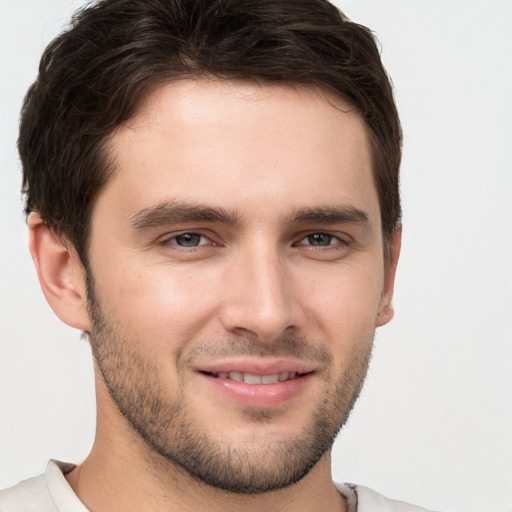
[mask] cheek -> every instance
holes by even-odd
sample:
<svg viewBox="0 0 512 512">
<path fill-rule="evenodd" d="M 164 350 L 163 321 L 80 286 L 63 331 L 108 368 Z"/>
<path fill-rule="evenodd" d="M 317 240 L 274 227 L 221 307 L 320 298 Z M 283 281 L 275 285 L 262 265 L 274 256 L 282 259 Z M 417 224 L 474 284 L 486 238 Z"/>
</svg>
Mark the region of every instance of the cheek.
<svg viewBox="0 0 512 512">
<path fill-rule="evenodd" d="M 333 337 L 345 335 L 350 339 L 359 337 L 374 330 L 382 292 L 383 282 L 383 272 L 375 271 L 378 266 L 372 264 L 347 267 L 341 267 L 322 279 L 317 278 L 314 285 L 307 290 L 307 296 L 312 313 L 318 320 L 322 329 L 331 333 Z"/>
<path fill-rule="evenodd" d="M 215 294 L 205 292 L 205 282 L 209 282 L 205 276 L 191 270 L 176 272 L 176 268 L 169 265 L 155 265 L 141 269 L 138 265 L 118 265 L 109 272 L 98 272 L 96 290 L 102 306 L 108 316 L 114 319 L 131 338 L 149 342 L 155 347 L 162 345 L 177 350 L 193 336 L 201 331 L 211 317 L 215 309 Z"/>
</svg>

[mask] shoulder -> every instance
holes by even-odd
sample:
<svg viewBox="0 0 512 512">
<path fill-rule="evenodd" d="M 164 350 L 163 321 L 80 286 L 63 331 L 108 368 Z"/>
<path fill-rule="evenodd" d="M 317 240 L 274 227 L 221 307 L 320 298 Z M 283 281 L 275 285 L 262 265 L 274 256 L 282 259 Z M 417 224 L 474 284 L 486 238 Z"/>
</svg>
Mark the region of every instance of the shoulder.
<svg viewBox="0 0 512 512">
<path fill-rule="evenodd" d="M 10 488 L 6 489 L 0 491 L 0 512 L 54 512 L 56 509 L 48 489 L 44 475 L 25 480 Z"/>
<path fill-rule="evenodd" d="M 25 480 L 10 488 L 0 491 L 0 512 L 87 512 L 86 508 L 80 501 L 66 481 L 65 474 L 75 468 L 72 464 L 51 460 L 47 466 L 45 474 Z"/>
<path fill-rule="evenodd" d="M 345 484 L 337 486 L 342 494 L 346 495 L 346 489 L 349 489 L 354 492 L 356 496 L 357 508 L 353 508 L 359 512 L 431 512 L 424 508 L 401 501 L 390 499 L 371 489 L 360 485 Z"/>
<path fill-rule="evenodd" d="M 362 486 L 356 486 L 356 490 L 358 498 L 358 512 L 425 512 L 429 512 L 427 509 L 401 501 L 390 499 L 369 488 Z"/>
</svg>

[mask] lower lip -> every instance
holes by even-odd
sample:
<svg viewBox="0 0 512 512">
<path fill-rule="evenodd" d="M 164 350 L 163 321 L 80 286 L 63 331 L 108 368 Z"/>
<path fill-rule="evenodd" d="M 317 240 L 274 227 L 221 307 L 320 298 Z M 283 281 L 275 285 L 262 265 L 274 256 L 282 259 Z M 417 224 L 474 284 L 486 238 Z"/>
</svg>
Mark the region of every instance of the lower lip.
<svg viewBox="0 0 512 512">
<path fill-rule="evenodd" d="M 249 384 L 228 379 L 217 378 L 210 375 L 201 373 L 200 376 L 211 386 L 218 392 L 222 393 L 225 396 L 243 406 L 265 408 L 278 406 L 298 396 L 311 381 L 313 374 L 307 374 L 297 378 L 281 382 L 269 384 Z"/>
</svg>

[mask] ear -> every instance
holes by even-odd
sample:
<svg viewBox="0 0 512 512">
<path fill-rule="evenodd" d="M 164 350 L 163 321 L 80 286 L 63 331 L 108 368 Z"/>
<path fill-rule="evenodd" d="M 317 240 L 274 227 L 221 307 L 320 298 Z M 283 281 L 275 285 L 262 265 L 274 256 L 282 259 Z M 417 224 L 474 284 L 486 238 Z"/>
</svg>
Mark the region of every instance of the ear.
<svg viewBox="0 0 512 512">
<path fill-rule="evenodd" d="M 32 213 L 28 219 L 30 251 L 35 264 L 42 290 L 50 306 L 61 320 L 72 327 L 85 331 L 90 331 L 90 323 L 87 308 L 87 303 L 85 279 L 85 271 L 76 253 L 65 246 L 63 242 L 42 220 L 38 214 Z"/>
<path fill-rule="evenodd" d="M 386 263 L 383 293 L 381 299 L 377 321 L 377 328 L 386 324 L 394 317 L 394 309 L 392 303 L 394 290 L 394 286 L 397 266 L 400 254 L 402 233 L 401 227 L 398 227 L 393 234 L 390 243 L 391 244 L 389 261 Z"/>
</svg>

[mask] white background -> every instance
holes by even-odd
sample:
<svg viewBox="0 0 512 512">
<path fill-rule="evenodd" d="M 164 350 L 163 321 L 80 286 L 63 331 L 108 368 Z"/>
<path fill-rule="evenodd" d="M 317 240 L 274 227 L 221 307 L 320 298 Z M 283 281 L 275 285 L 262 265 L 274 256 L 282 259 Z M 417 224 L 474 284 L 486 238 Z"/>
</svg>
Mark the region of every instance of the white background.
<svg viewBox="0 0 512 512">
<path fill-rule="evenodd" d="M 338 5 L 356 21 L 373 28 L 382 45 L 384 62 L 393 78 L 405 133 L 403 172 L 404 242 L 395 300 L 397 314 L 394 322 L 379 331 L 369 378 L 358 406 L 334 447 L 334 478 L 368 485 L 385 494 L 438 510 L 512 512 L 512 0 L 339 0 Z M 26 246 L 27 233 L 20 195 L 20 171 L 15 146 L 18 113 L 24 92 L 35 77 L 40 52 L 81 2 L 68 0 L 0 0 L 0 488 L 43 471 L 48 458 L 75 461 L 83 459 L 91 446 L 95 421 L 92 370 L 88 345 L 79 339 L 79 333 L 60 323 L 43 300 Z"/>
</svg>

